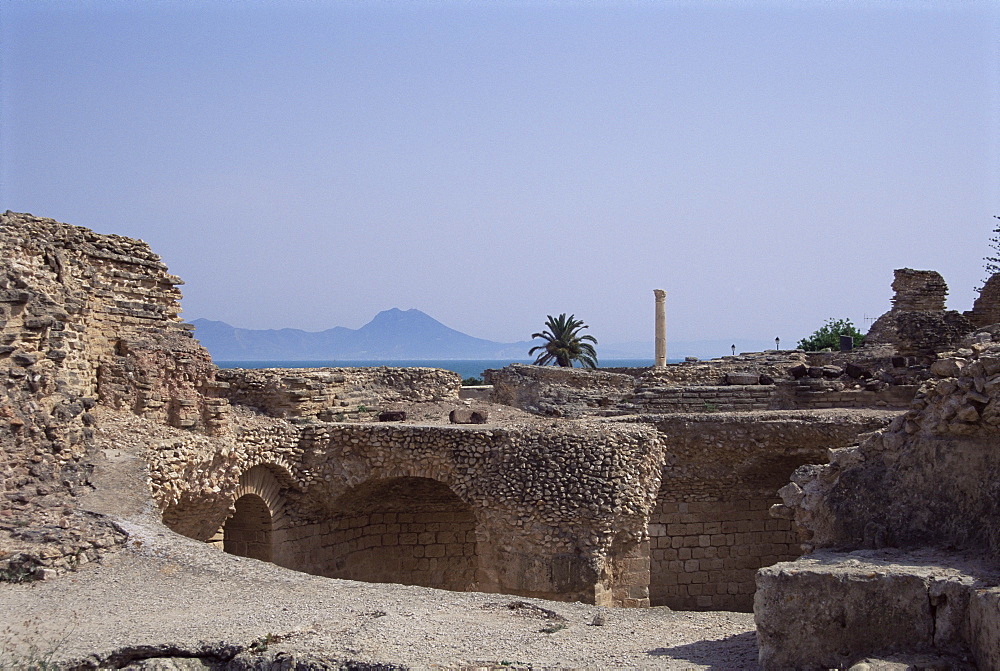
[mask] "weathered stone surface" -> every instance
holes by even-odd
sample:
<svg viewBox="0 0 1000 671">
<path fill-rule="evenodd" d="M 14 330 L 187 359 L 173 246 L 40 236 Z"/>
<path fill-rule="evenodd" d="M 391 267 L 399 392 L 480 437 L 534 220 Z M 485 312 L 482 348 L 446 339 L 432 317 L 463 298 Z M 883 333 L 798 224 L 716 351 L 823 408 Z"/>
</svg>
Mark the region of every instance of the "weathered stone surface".
<svg viewBox="0 0 1000 671">
<path fill-rule="evenodd" d="M 348 415 L 364 414 L 371 417 L 401 401 L 415 402 L 456 400 L 461 386 L 461 377 L 452 371 L 430 368 L 415 368 L 372 367 L 368 368 L 261 369 L 222 369 L 217 372 L 217 379 L 226 384 L 216 392 L 236 404 L 245 405 L 274 417 L 339 421 Z"/>
<path fill-rule="evenodd" d="M 934 271 L 919 271 L 905 268 L 895 270 L 893 307 L 873 324 L 865 338 L 866 344 L 887 343 L 896 346 L 901 354 L 927 357 L 945 350 L 954 349 L 963 338 L 975 328 L 968 317 L 957 312 L 945 310 L 945 299 L 948 289 L 941 275 Z"/>
<path fill-rule="evenodd" d="M 755 385 L 759 383 L 760 377 L 758 374 L 750 373 L 734 373 L 726 373 L 726 383 L 732 385 Z"/>
<path fill-rule="evenodd" d="M 406 412 L 402 411 L 384 411 L 379 414 L 378 418 L 380 422 L 394 422 L 405 421 L 407 416 Z"/>
<path fill-rule="evenodd" d="M 485 410 L 475 410 L 467 408 L 459 408 L 452 410 L 449 414 L 449 421 L 453 424 L 483 424 L 487 422 L 488 414 Z"/>
<path fill-rule="evenodd" d="M 864 367 L 851 362 L 846 364 L 844 371 L 848 376 L 854 379 L 865 379 L 870 378 L 872 374 L 871 371 Z"/>
<path fill-rule="evenodd" d="M 803 363 L 788 369 L 788 373 L 795 379 L 799 379 L 808 375 L 809 371 L 809 367 Z"/>
<path fill-rule="evenodd" d="M 955 655 L 957 659 L 973 655 L 982 668 L 995 668 L 992 664 L 983 665 L 984 661 L 996 659 L 1000 638 L 982 634 L 1000 625 L 1000 611 L 981 609 L 978 585 L 985 581 L 996 581 L 994 570 L 980 561 L 956 560 L 949 556 L 927 552 L 914 554 L 859 552 L 844 554 L 821 552 L 794 562 L 781 563 L 758 571 L 755 608 L 761 669 L 801 668 L 806 669 L 846 668 L 867 657 L 909 653 L 929 653 Z"/>
<path fill-rule="evenodd" d="M 1000 323 L 1000 273 L 996 273 L 986 281 L 974 303 L 971 311 L 966 312 L 965 315 L 976 329 Z"/>
</svg>

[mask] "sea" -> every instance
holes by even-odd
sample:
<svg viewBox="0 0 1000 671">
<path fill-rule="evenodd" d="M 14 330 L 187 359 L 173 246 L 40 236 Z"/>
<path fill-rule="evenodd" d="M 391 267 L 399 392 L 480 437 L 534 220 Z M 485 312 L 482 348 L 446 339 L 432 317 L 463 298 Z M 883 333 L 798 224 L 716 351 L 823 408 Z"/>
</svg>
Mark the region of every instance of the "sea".
<svg viewBox="0 0 1000 671">
<path fill-rule="evenodd" d="M 429 367 L 449 370 L 457 373 L 464 379 L 472 377 L 481 378 L 484 370 L 502 368 L 512 363 L 531 364 L 533 360 L 517 360 L 504 359 L 500 360 L 376 360 L 354 361 L 331 360 L 319 361 L 218 361 L 214 362 L 221 368 L 309 368 L 332 367 Z M 603 359 L 599 361 L 601 368 L 648 367 L 654 365 L 654 359 Z M 671 363 L 678 361 L 671 359 Z"/>
</svg>

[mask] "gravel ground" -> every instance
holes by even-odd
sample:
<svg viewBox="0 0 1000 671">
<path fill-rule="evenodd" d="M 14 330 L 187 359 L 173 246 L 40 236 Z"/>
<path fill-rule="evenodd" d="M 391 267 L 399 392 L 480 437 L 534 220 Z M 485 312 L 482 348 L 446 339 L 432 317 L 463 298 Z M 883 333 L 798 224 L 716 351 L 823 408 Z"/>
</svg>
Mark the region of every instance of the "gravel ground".
<svg viewBox="0 0 1000 671">
<path fill-rule="evenodd" d="M 172 532 L 152 520 L 135 519 L 119 522 L 131 537 L 126 549 L 52 581 L 0 585 L 0 667 L 49 655 L 68 666 L 120 666 L 136 659 L 200 656 L 227 660 L 238 652 L 237 663 L 258 667 L 285 654 L 314 666 L 352 662 L 407 667 L 443 667 L 735 669 L 756 669 L 756 645 L 752 614 L 720 612 L 673 612 L 666 608 L 606 609 L 584 604 L 555 602 L 496 594 L 462 593 L 391 584 L 378 585 L 311 576 L 252 559 L 230 556 Z"/>
</svg>

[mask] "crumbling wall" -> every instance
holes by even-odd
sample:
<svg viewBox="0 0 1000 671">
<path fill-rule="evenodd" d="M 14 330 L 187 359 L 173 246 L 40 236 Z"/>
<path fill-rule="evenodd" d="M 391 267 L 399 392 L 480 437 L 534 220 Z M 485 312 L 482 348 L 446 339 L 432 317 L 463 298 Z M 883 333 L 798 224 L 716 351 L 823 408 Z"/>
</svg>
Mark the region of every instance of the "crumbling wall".
<svg viewBox="0 0 1000 671">
<path fill-rule="evenodd" d="M 611 414 L 610 410 L 633 392 L 637 380 L 632 375 L 592 370 L 516 364 L 512 364 L 502 369 L 484 371 L 484 382 L 493 386 L 492 401 L 524 409 L 530 412 L 556 417 L 577 417 L 589 414 Z"/>
<path fill-rule="evenodd" d="M 1000 346 L 982 339 L 959 352 L 944 353 L 929 368 L 935 377 L 922 386 L 909 410 L 856 446 L 832 451 L 828 465 L 800 467 L 780 492 L 783 502 L 773 508 L 773 515 L 794 519 L 808 550 L 822 551 L 823 563 L 779 565 L 760 575 L 756 614 L 763 667 L 772 668 L 813 664 L 840 666 L 870 654 L 898 651 L 902 645 L 911 651 L 962 652 L 974 654 L 987 667 L 1000 656 L 998 641 L 978 636 L 975 621 L 985 614 L 972 605 L 997 585 L 997 576 L 982 568 L 969 568 L 969 557 L 986 558 L 992 568 L 1000 544 L 1000 456 L 995 448 L 1000 434 Z M 829 602 L 834 584 L 838 603 L 877 602 L 879 612 L 908 611 L 907 598 L 928 606 L 926 632 L 913 631 L 901 639 L 879 634 L 880 618 L 852 617 L 835 629 L 824 626 L 835 607 Z M 944 592 L 926 574 L 953 574 L 963 576 Z M 862 562 L 877 558 L 892 564 L 890 571 L 867 571 Z M 981 625 L 994 630 L 998 624 L 994 610 Z M 848 577 L 860 564 L 865 577 Z M 809 641 L 801 638 L 806 629 L 811 633 Z"/>
<path fill-rule="evenodd" d="M 858 447 L 834 452 L 829 466 L 808 468 L 796 473 L 782 492 L 798 523 L 805 529 L 815 547 L 946 547 L 995 551 L 1000 548 L 1000 525 L 996 514 L 1000 508 L 1000 459 L 993 448 L 1000 427 L 1000 348 L 986 347 L 980 355 L 970 350 L 967 357 L 950 356 L 938 360 L 929 369 L 937 376 L 920 388 L 910 409 L 887 429 L 868 438 Z M 880 491 L 880 497 L 861 496 L 862 491 Z"/>
<path fill-rule="evenodd" d="M 945 311 L 945 300 L 948 289 L 941 275 L 935 271 L 921 271 L 904 268 L 894 271 L 892 308 L 874 323 L 865 338 L 866 344 L 890 344 L 896 347 L 900 355 L 909 356 L 933 357 L 935 353 L 955 348 L 963 337 L 973 330 L 973 325 L 966 316 L 956 311 Z"/>
<path fill-rule="evenodd" d="M 974 328 L 980 328 L 994 324 L 1000 323 L 1000 273 L 996 273 L 987 280 L 981 289 L 978 296 L 974 302 L 972 310 L 964 313 Z"/>
<path fill-rule="evenodd" d="M 225 430 L 225 400 L 209 398 L 214 370 L 207 353 L 194 342 L 179 317 L 179 282 L 144 242 L 8 211 L 0 215 L 0 378 L 6 382 L 0 396 L 0 531 L 9 550 L 0 551 L 1 570 L 23 577 L 27 570 L 61 569 L 95 558 L 104 547 L 119 542 L 122 536 L 95 518 L 78 515 L 74 500 L 88 485 L 88 458 L 95 420 L 91 411 L 98 402 L 144 414 L 160 421 L 207 431 Z"/>
<path fill-rule="evenodd" d="M 251 407 L 274 417 L 318 419 L 322 421 L 338 421 L 361 408 L 371 411 L 390 409 L 393 403 L 457 400 L 462 378 L 456 373 L 442 369 L 373 367 L 367 368 L 264 369 L 220 369 L 215 377 L 226 387 L 219 392 L 232 402 Z"/>
</svg>

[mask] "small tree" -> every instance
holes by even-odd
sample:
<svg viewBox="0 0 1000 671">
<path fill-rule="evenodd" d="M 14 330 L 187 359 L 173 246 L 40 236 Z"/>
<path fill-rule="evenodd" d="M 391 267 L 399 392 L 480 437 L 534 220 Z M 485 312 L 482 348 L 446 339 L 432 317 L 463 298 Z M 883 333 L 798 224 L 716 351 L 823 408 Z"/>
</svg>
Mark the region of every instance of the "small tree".
<svg viewBox="0 0 1000 671">
<path fill-rule="evenodd" d="M 984 257 L 984 269 L 986 273 L 982 284 L 975 290 L 980 293 L 987 280 L 994 274 L 1000 271 L 1000 224 L 992 230 L 993 235 L 989 240 L 990 246 L 994 251 L 995 256 L 988 256 Z M 1000 216 L 994 215 L 994 218 L 1000 220 Z"/>
<path fill-rule="evenodd" d="M 849 319 L 836 319 L 830 318 L 824 325 L 809 337 L 799 341 L 798 348 L 808 351 L 817 351 L 828 348 L 838 350 L 840 346 L 840 335 L 851 335 L 855 348 L 863 343 L 864 335 L 860 333 Z"/>
</svg>

